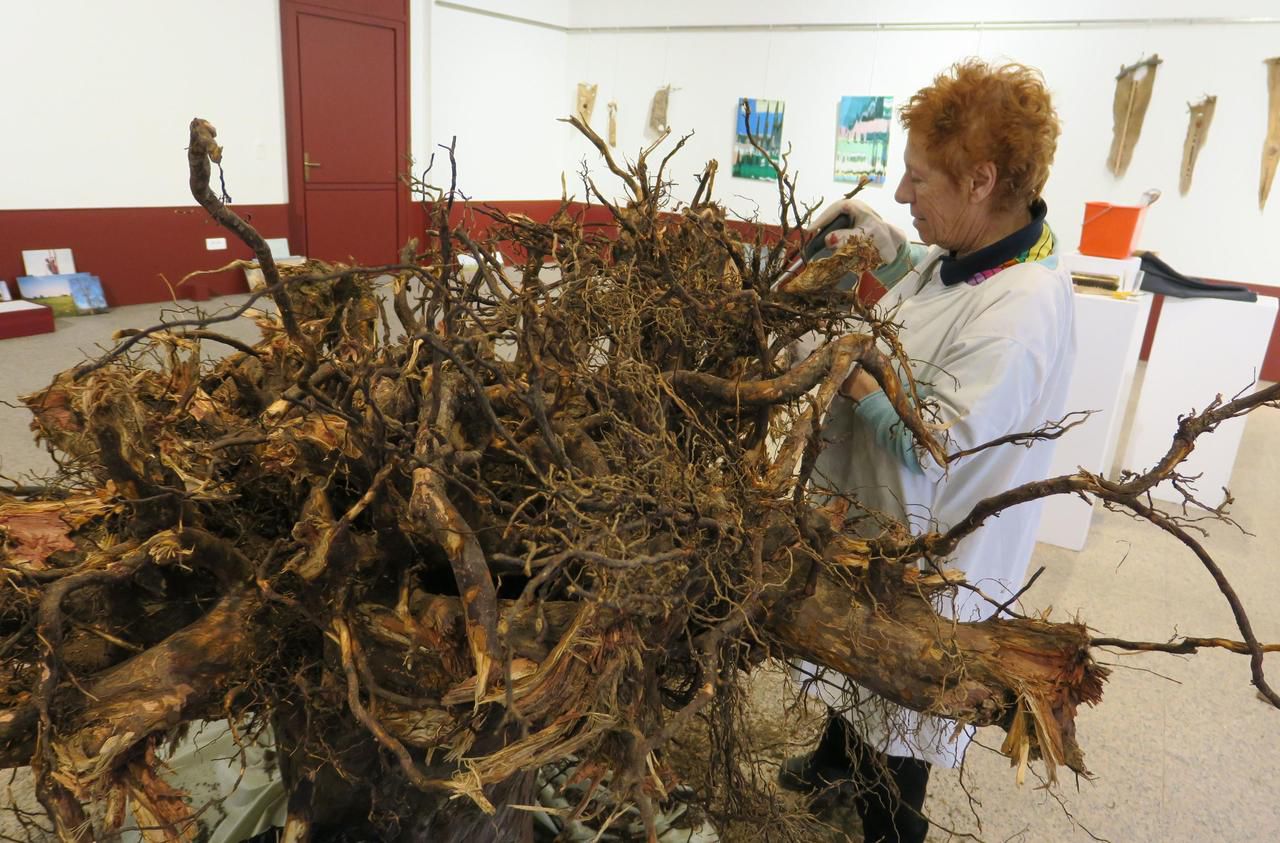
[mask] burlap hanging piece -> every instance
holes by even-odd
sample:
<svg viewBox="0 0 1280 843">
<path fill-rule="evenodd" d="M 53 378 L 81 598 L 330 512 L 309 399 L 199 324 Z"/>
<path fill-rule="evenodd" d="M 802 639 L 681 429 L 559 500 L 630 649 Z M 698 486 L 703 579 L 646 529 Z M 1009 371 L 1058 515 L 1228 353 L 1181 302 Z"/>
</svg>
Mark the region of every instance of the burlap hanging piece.
<svg viewBox="0 0 1280 843">
<path fill-rule="evenodd" d="M 611 147 L 617 147 L 617 104 L 615 100 L 608 103 L 608 142 Z"/>
<path fill-rule="evenodd" d="M 577 87 L 576 114 L 583 123 L 589 125 L 594 108 L 598 88 L 597 84 L 578 83 Z"/>
<path fill-rule="evenodd" d="M 1267 131 L 1263 149 L 1259 193 L 1259 209 L 1264 210 L 1280 156 L 1280 57 L 1275 57 L 1267 60 L 1269 97 Z"/>
<path fill-rule="evenodd" d="M 1184 143 L 1179 185 L 1180 195 L 1186 195 L 1190 188 L 1194 169 L 1197 158 L 1206 141 L 1216 106 L 1216 96 L 1206 96 L 1198 103 L 1188 105 L 1190 115 L 1187 133 Z"/>
<path fill-rule="evenodd" d="M 1154 53 L 1150 58 L 1121 69 L 1118 75 L 1113 106 L 1113 138 L 1107 162 L 1108 169 L 1117 177 L 1123 176 L 1129 166 L 1152 94 L 1157 66 L 1163 61 Z"/>
<path fill-rule="evenodd" d="M 668 85 L 658 89 L 653 98 L 649 119 L 649 126 L 654 132 L 659 133 L 667 131 L 668 127 L 667 120 L 669 97 L 672 87 Z"/>
</svg>

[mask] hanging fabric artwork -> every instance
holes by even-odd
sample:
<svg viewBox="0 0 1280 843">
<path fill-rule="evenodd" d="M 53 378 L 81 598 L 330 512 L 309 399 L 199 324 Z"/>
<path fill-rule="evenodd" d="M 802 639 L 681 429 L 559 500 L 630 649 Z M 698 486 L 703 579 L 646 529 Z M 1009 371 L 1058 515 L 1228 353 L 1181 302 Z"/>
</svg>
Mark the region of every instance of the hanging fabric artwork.
<svg viewBox="0 0 1280 843">
<path fill-rule="evenodd" d="M 1194 169 L 1197 158 L 1206 141 L 1215 110 L 1217 96 L 1206 96 L 1198 103 L 1188 105 L 1190 115 L 1187 133 L 1184 143 L 1179 185 L 1180 195 L 1186 196 L 1190 188 Z"/>
<path fill-rule="evenodd" d="M 596 84 L 578 83 L 577 87 L 576 114 L 584 124 L 589 124 L 594 108 L 598 86 Z"/>
<path fill-rule="evenodd" d="M 1146 111 L 1152 95 L 1157 67 L 1162 61 L 1157 54 L 1122 69 L 1118 73 L 1113 108 L 1113 138 L 1107 162 L 1108 169 L 1117 177 L 1123 176 L 1129 165 L 1141 130 Z"/>
<path fill-rule="evenodd" d="M 608 133 L 607 137 L 609 146 L 613 147 L 617 147 L 617 105 L 616 101 L 610 101 L 607 106 L 608 108 Z"/>
<path fill-rule="evenodd" d="M 1269 98 L 1267 131 L 1263 149 L 1259 193 L 1259 209 L 1264 210 L 1280 156 L 1280 57 L 1267 59 Z"/>
<path fill-rule="evenodd" d="M 654 132 L 660 134 L 669 129 L 667 121 L 669 97 L 672 87 L 668 85 L 658 89 L 653 98 L 649 118 L 649 128 Z"/>
</svg>

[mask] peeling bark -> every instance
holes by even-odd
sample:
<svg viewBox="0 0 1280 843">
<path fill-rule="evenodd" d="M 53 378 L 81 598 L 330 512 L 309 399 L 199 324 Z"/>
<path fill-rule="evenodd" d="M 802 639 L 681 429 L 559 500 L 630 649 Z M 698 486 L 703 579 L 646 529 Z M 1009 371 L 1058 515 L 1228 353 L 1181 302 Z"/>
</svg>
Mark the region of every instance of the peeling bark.
<svg viewBox="0 0 1280 843">
<path fill-rule="evenodd" d="M 1083 754 L 1075 739 L 1075 714 L 1080 703 L 1097 704 L 1108 670 L 1092 662 L 1088 632 L 1083 625 L 1012 619 L 990 620 L 974 623 L 952 623 L 940 618 L 930 603 L 911 594 L 902 595 L 890 605 L 878 605 L 865 593 L 853 594 L 820 577 L 814 596 L 785 607 L 770 617 L 768 628 L 791 654 L 847 675 L 864 687 L 899 705 L 978 726 L 1001 725 L 1010 730 L 1024 714 L 1031 714 L 1033 729 L 1020 728 L 1005 753 L 1020 758 L 1024 743 L 1031 756 L 1045 758 L 1050 775 L 1057 764 L 1085 774 Z"/>
<path fill-rule="evenodd" d="M 414 488 L 409 504 L 410 517 L 428 526 L 446 552 L 450 561 L 466 617 L 465 631 L 474 665 L 476 681 L 474 695 L 477 705 L 487 689 L 490 671 L 499 658 L 496 593 L 483 551 L 470 528 L 447 497 L 442 478 L 431 468 L 422 468 L 414 472 Z"/>
</svg>

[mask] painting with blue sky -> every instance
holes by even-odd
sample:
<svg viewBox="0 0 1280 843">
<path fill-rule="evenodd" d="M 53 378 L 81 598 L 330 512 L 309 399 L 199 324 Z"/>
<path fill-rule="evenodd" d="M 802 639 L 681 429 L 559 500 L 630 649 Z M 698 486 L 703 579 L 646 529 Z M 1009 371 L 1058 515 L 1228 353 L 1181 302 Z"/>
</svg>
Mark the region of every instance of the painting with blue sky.
<svg viewBox="0 0 1280 843">
<path fill-rule="evenodd" d="M 82 314 L 106 313 L 109 309 L 100 279 L 96 276 L 86 273 L 79 273 L 69 278 L 70 291 L 78 312 Z"/>
<path fill-rule="evenodd" d="M 50 307 L 55 317 L 76 316 L 82 312 L 77 306 L 73 293 L 72 282 L 88 276 L 86 274 L 58 274 L 60 275 L 24 276 L 17 278 L 19 290 L 24 299 Z"/>
</svg>

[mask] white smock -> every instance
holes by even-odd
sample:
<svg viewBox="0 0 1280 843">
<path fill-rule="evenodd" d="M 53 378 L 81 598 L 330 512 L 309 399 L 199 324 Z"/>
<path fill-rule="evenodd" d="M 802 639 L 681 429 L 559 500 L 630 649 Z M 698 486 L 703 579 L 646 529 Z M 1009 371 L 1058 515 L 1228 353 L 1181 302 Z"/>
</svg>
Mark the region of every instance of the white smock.
<svg viewBox="0 0 1280 843">
<path fill-rule="evenodd" d="M 943 285 L 938 268 L 942 250 L 936 247 L 879 301 L 880 309 L 901 327 L 898 336 L 924 396 L 936 405 L 952 453 L 1013 433 L 1030 431 L 1062 417 L 1075 356 L 1074 301 L 1070 276 L 1054 256 L 1007 267 L 979 284 Z M 875 443 L 874 432 L 855 414 L 853 402 L 837 397 L 823 425 L 824 446 L 811 483 L 850 496 L 864 506 L 910 523 L 913 532 L 947 529 L 965 517 L 979 500 L 1047 476 L 1054 442 L 1000 446 L 960 460 L 944 471 L 929 456 L 921 455 L 922 474 L 905 466 L 900 457 Z M 957 766 L 972 736 L 972 728 L 958 728 L 954 720 L 919 714 L 888 702 L 846 680 L 846 687 L 833 686 L 828 680 L 810 684 L 811 692 L 835 708 L 847 708 L 851 695 L 864 702 L 847 714 L 874 748 L 893 756 L 910 756 L 943 766 Z M 1023 581 L 1034 546 L 1041 508 L 1035 501 L 1007 509 L 961 541 L 946 567 L 964 572 L 967 582 L 998 602 L 1012 596 Z M 991 615 L 996 607 L 971 590 L 961 589 L 938 610 L 962 621 L 978 621 Z"/>
<path fill-rule="evenodd" d="M 241 727 L 238 741 L 226 720 L 213 721 L 194 721 L 176 746 L 161 753 L 161 775 L 168 784 L 185 792 L 191 809 L 197 813 L 197 825 L 191 838 L 207 843 L 236 843 L 285 824 L 287 810 L 287 796 L 275 760 L 276 752 L 270 729 L 250 735 Z M 120 834 L 120 843 L 141 843 L 145 839 L 130 812 Z"/>
</svg>

